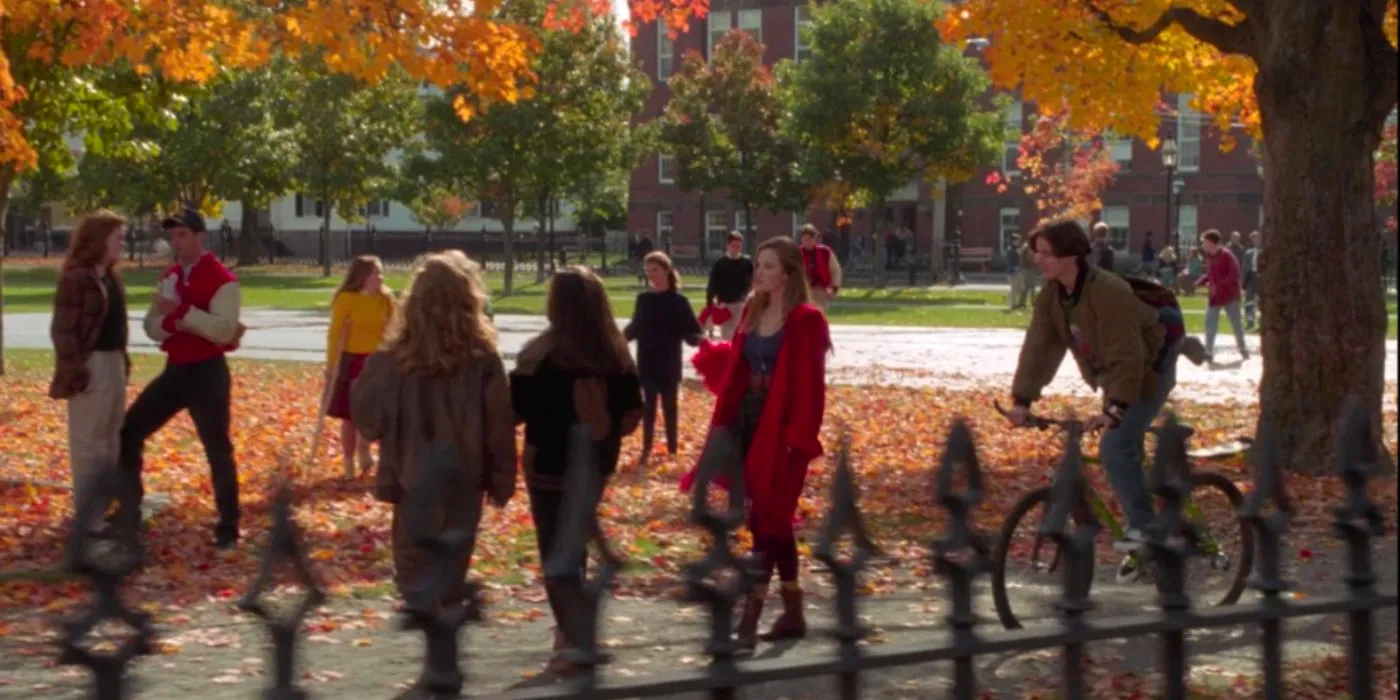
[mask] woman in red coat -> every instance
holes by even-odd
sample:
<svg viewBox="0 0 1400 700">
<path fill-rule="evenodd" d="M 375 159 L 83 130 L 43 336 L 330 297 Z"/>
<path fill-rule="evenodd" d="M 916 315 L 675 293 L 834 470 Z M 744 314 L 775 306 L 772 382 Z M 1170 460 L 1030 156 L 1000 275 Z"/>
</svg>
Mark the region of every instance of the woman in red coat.
<svg viewBox="0 0 1400 700">
<path fill-rule="evenodd" d="M 793 521 L 809 463 L 823 454 L 819 434 L 823 419 L 825 392 L 825 357 L 831 346 L 826 318 L 811 302 L 800 248 L 792 239 L 783 237 L 768 240 L 758 247 L 751 296 L 732 344 L 712 346 L 703 351 L 709 358 L 696 358 L 697 369 L 711 368 L 706 384 L 716 389 L 717 399 L 711 426 L 731 428 L 745 453 L 744 472 L 750 505 L 749 522 L 755 553 L 761 557 L 764 574 L 746 602 L 736 637 L 748 650 L 756 647 L 758 625 L 774 568 L 779 574 L 784 612 L 762 639 L 769 641 L 804 637 L 806 630 Z M 688 490 L 694 472 L 681 483 Z"/>
</svg>

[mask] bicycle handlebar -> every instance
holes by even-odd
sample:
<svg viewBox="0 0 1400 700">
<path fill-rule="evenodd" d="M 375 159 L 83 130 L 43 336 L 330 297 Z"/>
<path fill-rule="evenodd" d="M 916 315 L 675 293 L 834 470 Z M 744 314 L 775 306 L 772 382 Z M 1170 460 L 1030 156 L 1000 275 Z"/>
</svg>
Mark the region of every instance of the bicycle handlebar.
<svg viewBox="0 0 1400 700">
<path fill-rule="evenodd" d="M 1077 430 L 1083 432 L 1086 423 L 1082 420 L 1072 418 L 1060 419 L 1054 419 L 1036 415 L 1028 412 L 1026 422 L 1018 427 L 1035 428 L 1043 431 L 1052 428 L 1058 428 L 1064 431 Z M 1010 412 L 1002 407 L 998 401 L 994 401 L 994 407 L 1001 415 L 1011 421 Z"/>
</svg>

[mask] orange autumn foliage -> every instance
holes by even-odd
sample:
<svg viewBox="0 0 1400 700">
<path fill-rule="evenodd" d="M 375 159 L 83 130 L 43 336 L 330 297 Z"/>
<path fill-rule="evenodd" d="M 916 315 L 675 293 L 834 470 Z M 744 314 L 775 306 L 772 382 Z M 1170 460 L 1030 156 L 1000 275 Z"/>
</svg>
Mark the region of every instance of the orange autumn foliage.
<svg viewBox="0 0 1400 700">
<path fill-rule="evenodd" d="M 393 67 L 436 86 L 463 86 L 482 103 L 511 102 L 526 94 L 532 80 L 531 63 L 539 45 L 533 28 L 498 18 L 500 0 L 315 0 L 288 4 L 275 0 L 248 0 L 257 7 L 241 12 L 218 0 L 0 0 L 0 26 L 5 36 L 4 53 L 0 55 L 0 169 L 21 173 L 35 165 L 37 156 L 26 135 L 26 99 L 65 68 L 100 67 L 126 62 L 141 72 L 158 72 L 171 80 L 204 82 L 223 67 L 252 68 L 279 54 L 295 57 L 317 51 L 328 69 L 373 83 L 385 77 Z M 707 10 L 707 0 L 672 0 L 663 6 L 651 0 L 636 0 L 634 14 L 641 21 L 663 20 L 674 27 Z M 609 4 L 600 0 L 551 0 L 550 26 L 580 26 L 583 18 L 609 12 Z M 472 111 L 464 100 L 458 112 L 466 120 Z"/>
</svg>

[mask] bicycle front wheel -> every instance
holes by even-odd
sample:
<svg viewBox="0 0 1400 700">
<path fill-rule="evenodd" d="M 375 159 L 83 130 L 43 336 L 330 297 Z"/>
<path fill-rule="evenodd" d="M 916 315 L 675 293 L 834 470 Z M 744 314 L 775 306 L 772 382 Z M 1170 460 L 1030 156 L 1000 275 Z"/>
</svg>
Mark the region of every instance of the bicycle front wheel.
<svg viewBox="0 0 1400 700">
<path fill-rule="evenodd" d="M 1022 618 L 1042 615 L 1048 618 L 1056 615 L 1054 603 L 1062 594 L 1063 572 L 1061 568 L 1064 563 L 1058 543 L 1050 537 L 1039 532 L 1048 508 L 1050 489 L 1045 487 L 1030 492 L 1014 505 L 1002 526 L 991 572 L 993 601 L 999 618 L 1006 629 L 1022 629 Z M 1091 558 L 1087 574 L 1092 582 L 1094 563 Z M 1014 608 L 1012 602 L 1013 592 L 1016 600 Z"/>
<path fill-rule="evenodd" d="M 1239 518 L 1243 498 L 1241 493 L 1232 481 L 1221 474 L 1210 472 L 1199 472 L 1192 475 L 1192 487 L 1185 515 L 1195 526 L 1200 536 L 1200 555 L 1188 560 L 1186 570 L 1187 591 L 1197 604 L 1215 606 L 1231 605 L 1237 602 L 1244 591 L 1254 558 L 1253 528 Z"/>
</svg>

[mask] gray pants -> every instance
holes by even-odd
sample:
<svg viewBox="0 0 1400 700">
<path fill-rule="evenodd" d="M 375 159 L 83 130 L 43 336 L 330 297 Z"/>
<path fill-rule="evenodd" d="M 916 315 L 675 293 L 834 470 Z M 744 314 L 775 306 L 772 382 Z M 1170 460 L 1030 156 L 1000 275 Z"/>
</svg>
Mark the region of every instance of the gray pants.
<svg viewBox="0 0 1400 700">
<path fill-rule="evenodd" d="M 1158 378 L 1156 394 L 1151 398 L 1137 401 L 1127 409 L 1119 425 L 1104 432 L 1100 440 L 1100 453 L 1107 477 L 1124 512 L 1129 529 L 1145 530 L 1155 519 L 1151 498 L 1148 493 L 1145 471 L 1145 454 L 1144 441 L 1146 432 L 1161 411 L 1176 383 L 1176 364 L 1180 342 L 1166 350 Z"/>
<path fill-rule="evenodd" d="M 1239 351 L 1242 357 L 1247 356 L 1248 352 L 1244 332 L 1244 328 L 1241 318 L 1241 307 L 1239 299 L 1221 307 L 1211 306 L 1207 308 L 1205 317 L 1206 335 L 1205 345 L 1207 353 L 1213 356 L 1215 339 L 1218 330 L 1220 313 L 1223 308 L 1233 330 Z"/>
<path fill-rule="evenodd" d="M 102 472 L 116 469 L 120 454 L 120 434 L 125 406 L 125 359 L 121 351 L 92 352 L 85 364 L 91 378 L 86 390 L 73 396 L 68 402 L 68 438 L 75 510 L 96 483 Z M 96 516 L 93 526 L 102 525 L 106 508 Z"/>
</svg>

